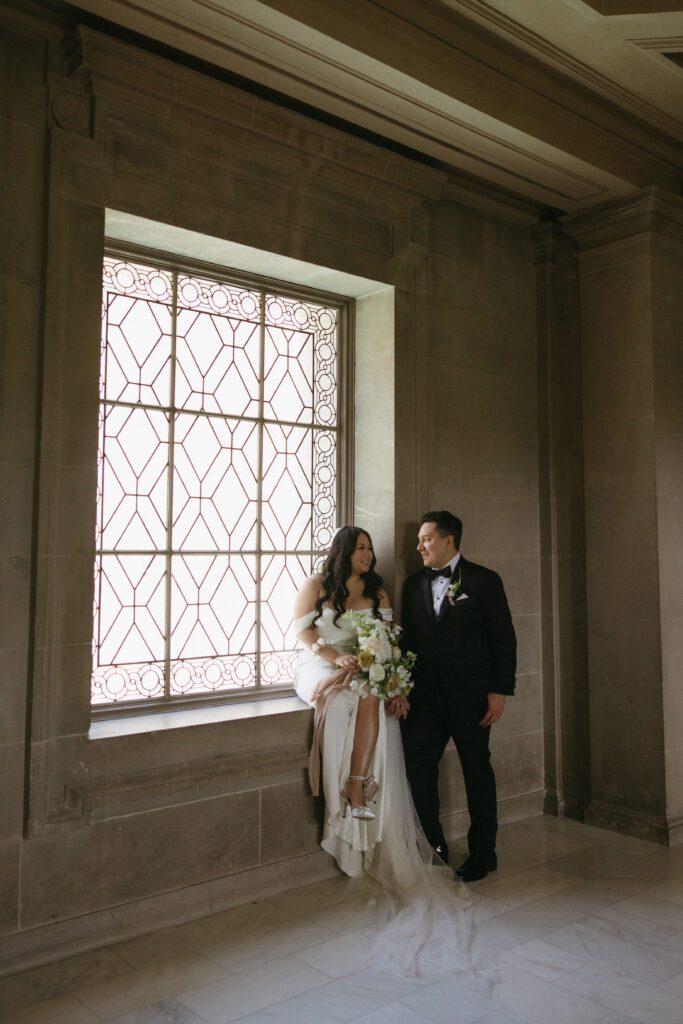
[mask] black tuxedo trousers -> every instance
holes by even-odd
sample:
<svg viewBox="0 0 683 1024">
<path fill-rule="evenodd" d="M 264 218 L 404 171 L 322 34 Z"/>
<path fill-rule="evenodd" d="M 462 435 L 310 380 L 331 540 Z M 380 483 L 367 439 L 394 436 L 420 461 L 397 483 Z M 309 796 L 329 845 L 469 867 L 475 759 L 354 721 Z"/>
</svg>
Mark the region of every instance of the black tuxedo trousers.
<svg viewBox="0 0 683 1024">
<path fill-rule="evenodd" d="M 403 726 L 406 768 L 415 806 L 426 836 L 433 847 L 447 848 L 440 820 L 438 786 L 439 763 L 449 739 L 453 739 L 462 767 L 470 819 L 468 842 L 472 855 L 486 857 L 495 850 L 497 828 L 496 785 L 489 752 L 490 727 L 478 725 L 488 709 L 488 693 L 513 694 L 515 685 L 516 640 L 508 604 L 500 577 L 492 571 L 461 558 L 452 579 L 460 585 L 453 604 L 445 598 L 438 615 L 434 614 L 430 578 L 423 572 L 412 575 L 405 582 L 402 604 L 403 646 L 417 654 L 414 689 L 411 695 L 411 709 Z"/>
<path fill-rule="evenodd" d="M 485 713 L 488 705 L 486 694 L 473 692 L 446 693 L 437 691 L 430 700 L 413 705 L 403 727 L 403 735 L 407 774 L 415 806 L 427 839 L 432 847 L 447 851 L 447 845 L 440 821 L 440 808 L 438 787 L 439 763 L 449 739 L 453 739 L 461 764 L 466 792 L 469 817 L 468 846 L 471 853 L 485 857 L 495 850 L 497 827 L 497 802 L 495 777 L 490 761 L 489 740 L 490 728 L 478 725 Z"/>
</svg>

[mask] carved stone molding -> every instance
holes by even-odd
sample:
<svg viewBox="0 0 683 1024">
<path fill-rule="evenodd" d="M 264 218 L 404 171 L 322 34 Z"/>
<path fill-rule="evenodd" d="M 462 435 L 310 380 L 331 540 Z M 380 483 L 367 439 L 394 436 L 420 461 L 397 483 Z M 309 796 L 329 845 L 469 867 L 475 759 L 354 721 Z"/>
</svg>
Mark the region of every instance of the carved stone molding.
<svg viewBox="0 0 683 1024">
<path fill-rule="evenodd" d="M 53 86 L 50 99 L 50 111 L 54 122 L 58 128 L 70 133 L 87 136 L 91 134 L 92 122 L 92 106 L 90 98 L 72 87 L 68 88 Z"/>
<path fill-rule="evenodd" d="M 563 230 L 557 221 L 540 223 L 532 229 L 530 235 L 534 249 L 534 265 L 538 267 L 547 264 L 555 264 L 559 256 L 559 247 L 565 236 Z"/>
<path fill-rule="evenodd" d="M 582 252 L 621 242 L 645 233 L 657 234 L 679 244 L 683 244 L 683 198 L 650 186 L 623 199 L 610 201 L 578 214 L 567 215 L 561 219 L 566 232 L 576 239 Z"/>
</svg>

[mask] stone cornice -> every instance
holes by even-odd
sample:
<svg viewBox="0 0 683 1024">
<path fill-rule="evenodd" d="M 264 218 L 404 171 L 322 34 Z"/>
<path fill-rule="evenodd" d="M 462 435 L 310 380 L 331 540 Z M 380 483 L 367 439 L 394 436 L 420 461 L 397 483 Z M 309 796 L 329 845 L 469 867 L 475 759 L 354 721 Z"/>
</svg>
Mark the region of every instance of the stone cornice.
<svg viewBox="0 0 683 1024">
<path fill-rule="evenodd" d="M 132 117 L 158 118 L 159 129 L 189 131 L 192 114 L 203 122 L 204 141 L 211 132 L 220 140 L 221 124 L 242 133 L 242 146 L 248 150 L 260 137 L 275 145 L 293 150 L 307 158 L 310 168 L 329 184 L 343 178 L 345 186 L 353 186 L 378 202 L 409 209 L 426 201 L 440 198 L 448 173 L 389 151 L 294 111 L 283 109 L 272 101 L 255 96 L 234 86 L 146 51 L 85 26 L 80 27 L 65 40 L 64 51 L 69 73 L 85 82 L 98 100 L 104 100 L 111 111 L 127 106 Z"/>
<path fill-rule="evenodd" d="M 520 45 L 582 83 L 587 87 L 599 93 L 618 105 L 632 111 L 653 126 L 674 137 L 681 137 L 681 122 L 675 120 L 635 93 L 625 88 L 517 21 L 498 10 L 484 0 L 457 0 L 457 7 L 471 13 L 481 24 L 490 27 L 492 31 L 502 32 L 509 39 L 518 41 Z M 672 44 L 671 38 L 664 40 L 651 40 L 651 48 L 660 49 L 662 44 Z M 633 44 L 645 49 L 642 39 L 633 39 Z"/>
<path fill-rule="evenodd" d="M 450 176 L 443 189 L 443 198 L 456 201 L 508 222 L 527 227 L 536 224 L 543 209 L 542 205 L 525 199 L 466 175 L 454 175 Z"/>
<path fill-rule="evenodd" d="M 581 251 L 586 251 L 626 240 L 645 233 L 660 235 L 679 244 L 683 244 L 683 198 L 650 186 L 623 199 L 612 200 L 580 213 L 567 215 L 560 220 L 566 232 L 577 240 Z"/>
</svg>

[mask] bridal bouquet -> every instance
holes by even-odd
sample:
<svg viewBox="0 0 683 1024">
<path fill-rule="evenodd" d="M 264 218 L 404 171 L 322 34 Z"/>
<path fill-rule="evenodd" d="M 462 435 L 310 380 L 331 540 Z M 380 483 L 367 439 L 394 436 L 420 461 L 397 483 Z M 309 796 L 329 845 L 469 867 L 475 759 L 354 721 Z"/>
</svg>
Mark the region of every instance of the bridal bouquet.
<svg viewBox="0 0 683 1024">
<path fill-rule="evenodd" d="M 411 671 L 417 657 L 412 651 L 402 654 L 399 645 L 400 626 L 390 625 L 383 621 L 357 612 L 347 611 L 343 617 L 355 628 L 357 635 L 357 641 L 353 652 L 357 657 L 359 671 L 367 681 L 370 693 L 382 700 L 398 697 L 407 697 L 414 685 L 411 679 Z M 354 678 L 350 684 L 351 690 L 360 691 L 366 686 L 365 681 Z"/>
</svg>

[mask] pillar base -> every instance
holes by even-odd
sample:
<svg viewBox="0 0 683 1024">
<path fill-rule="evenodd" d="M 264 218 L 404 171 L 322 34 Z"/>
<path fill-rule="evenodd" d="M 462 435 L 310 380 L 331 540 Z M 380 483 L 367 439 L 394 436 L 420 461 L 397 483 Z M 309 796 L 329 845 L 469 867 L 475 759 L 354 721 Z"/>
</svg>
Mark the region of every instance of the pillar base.
<svg viewBox="0 0 683 1024">
<path fill-rule="evenodd" d="M 647 813 L 599 801 L 593 801 L 586 807 L 584 818 L 586 824 L 606 829 L 666 846 L 675 846 L 683 843 L 683 818 L 669 819 L 665 816 Z"/>
</svg>

